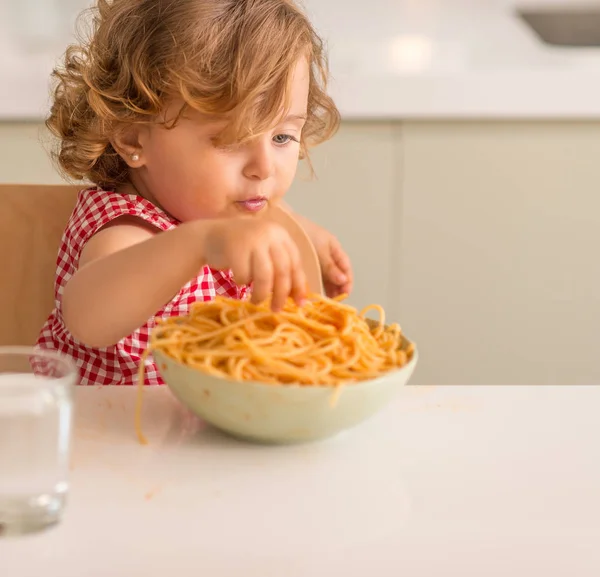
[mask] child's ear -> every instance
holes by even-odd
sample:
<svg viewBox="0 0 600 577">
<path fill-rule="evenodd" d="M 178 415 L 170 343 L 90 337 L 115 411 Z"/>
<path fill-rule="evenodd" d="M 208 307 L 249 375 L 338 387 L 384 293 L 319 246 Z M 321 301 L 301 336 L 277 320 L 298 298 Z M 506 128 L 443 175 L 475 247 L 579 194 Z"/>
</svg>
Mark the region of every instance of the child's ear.
<svg viewBox="0 0 600 577">
<path fill-rule="evenodd" d="M 145 163 L 142 144 L 141 143 L 140 132 L 145 128 L 140 125 L 138 126 L 134 125 L 123 129 L 116 134 L 111 141 L 112 146 L 119 155 L 130 168 L 141 168 Z"/>
</svg>

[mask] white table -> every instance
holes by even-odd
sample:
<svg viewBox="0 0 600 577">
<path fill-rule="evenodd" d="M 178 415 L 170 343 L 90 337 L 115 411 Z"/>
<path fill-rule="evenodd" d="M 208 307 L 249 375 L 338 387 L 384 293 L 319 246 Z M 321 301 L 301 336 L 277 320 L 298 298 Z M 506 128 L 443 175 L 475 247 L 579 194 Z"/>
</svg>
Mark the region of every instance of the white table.
<svg viewBox="0 0 600 577">
<path fill-rule="evenodd" d="M 486 576 L 598 576 L 600 571 L 600 388 L 471 387 L 435 388 L 406 387 L 394 404 L 369 422 L 328 442 L 294 447 L 265 447 L 239 443 L 203 426 L 178 405 L 165 388 L 146 391 L 145 429 L 152 444 L 146 447 L 138 445 L 132 430 L 134 391 L 126 388 L 78 389 L 71 502 L 64 523 L 46 533 L 15 540 L 0 540 L 0 575 L 10 577 L 164 577 L 169 572 L 180 577 L 311 577 Z"/>
</svg>

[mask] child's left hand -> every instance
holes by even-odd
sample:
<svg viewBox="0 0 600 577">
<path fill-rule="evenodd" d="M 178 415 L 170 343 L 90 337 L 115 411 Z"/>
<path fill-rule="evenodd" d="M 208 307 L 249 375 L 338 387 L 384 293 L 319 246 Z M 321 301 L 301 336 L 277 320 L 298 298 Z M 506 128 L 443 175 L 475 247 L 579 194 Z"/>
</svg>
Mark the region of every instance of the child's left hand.
<svg viewBox="0 0 600 577">
<path fill-rule="evenodd" d="M 327 296 L 332 298 L 344 294 L 350 294 L 353 286 L 353 273 L 350 259 L 335 236 L 328 231 L 311 222 L 311 227 L 307 231 L 318 255 L 322 271 L 324 288 Z"/>
<path fill-rule="evenodd" d="M 309 220 L 296 214 L 296 218 L 304 228 L 312 243 L 318 256 L 322 272 L 324 288 L 327 296 L 331 298 L 344 294 L 350 295 L 353 287 L 353 273 L 350 259 L 335 236 L 328 231 Z"/>
<path fill-rule="evenodd" d="M 287 204 L 282 203 L 283 207 L 290 212 L 304 229 L 314 246 L 319 259 L 322 272 L 324 288 L 327 296 L 331 298 L 344 294 L 350 295 L 353 287 L 353 273 L 350 259 L 335 236 L 325 229 L 299 214 L 294 212 Z"/>
</svg>

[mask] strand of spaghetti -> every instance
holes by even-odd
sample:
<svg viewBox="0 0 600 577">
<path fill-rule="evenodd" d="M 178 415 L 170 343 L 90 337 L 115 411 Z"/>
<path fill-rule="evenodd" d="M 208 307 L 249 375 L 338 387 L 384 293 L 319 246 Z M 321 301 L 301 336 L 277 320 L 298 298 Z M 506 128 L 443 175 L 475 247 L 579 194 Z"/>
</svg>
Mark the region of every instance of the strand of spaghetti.
<svg viewBox="0 0 600 577">
<path fill-rule="evenodd" d="M 366 318 L 366 313 L 371 310 L 377 311 L 379 315 L 379 320 L 377 332 L 375 336 L 378 337 L 382 334 L 385 328 L 385 312 L 382 306 L 375 304 L 371 304 L 360 311 L 359 316 L 364 319 Z"/>
<path fill-rule="evenodd" d="M 233 377 L 237 380 L 242 380 L 245 366 L 246 366 L 248 362 L 248 358 L 243 358 L 236 362 L 232 372 L 231 373 Z"/>
<path fill-rule="evenodd" d="M 272 373 L 275 375 L 280 375 L 287 374 L 291 377 L 296 377 L 301 380 L 305 380 L 314 376 L 294 366 L 293 364 L 282 361 L 270 355 L 265 351 L 255 346 L 253 342 L 244 336 L 244 341 L 248 346 L 249 350 L 253 352 L 255 357 L 264 364 L 268 364 Z"/>
<path fill-rule="evenodd" d="M 142 354 L 137 375 L 138 381 L 136 402 L 135 415 L 135 430 L 140 444 L 145 445 L 149 444 L 143 433 L 141 420 L 142 416 L 144 383 L 145 369 L 145 363 L 151 349 L 147 348 Z"/>
<path fill-rule="evenodd" d="M 360 355 L 360 351 L 355 342 L 351 342 L 350 345 L 354 351 L 351 356 L 342 362 L 338 362 L 335 367 L 333 367 L 332 371 L 334 375 L 338 375 L 338 371 L 342 371 L 346 370 L 355 365 Z"/>
<path fill-rule="evenodd" d="M 331 395 L 329 403 L 331 408 L 335 408 L 337 405 L 343 389 L 343 385 L 337 385 L 335 388 L 334 393 L 335 394 Z"/>
<path fill-rule="evenodd" d="M 336 329 L 334 326 L 321 324 L 317 320 L 313 320 L 309 318 L 305 318 L 298 316 L 296 316 L 292 313 L 283 311 L 285 312 L 280 313 L 282 317 L 299 326 L 307 328 L 315 332 L 315 334 L 329 336 L 336 333 Z"/>
<path fill-rule="evenodd" d="M 200 340 L 205 340 L 211 338 L 217 337 L 230 331 L 235 328 L 243 326 L 247 321 L 247 319 L 241 319 L 234 323 L 225 326 L 212 332 L 200 334 L 197 338 Z M 182 320 L 186 317 L 176 317 L 176 319 Z M 262 316 L 266 316 L 270 313 L 262 313 Z M 175 318 L 171 319 L 168 321 L 175 321 Z"/>
<path fill-rule="evenodd" d="M 332 300 L 336 302 L 340 302 L 344 300 L 348 297 L 348 295 L 347 293 L 343 293 L 331 299 Z M 320 296 L 322 295 L 317 295 Z"/>
<path fill-rule="evenodd" d="M 264 347 L 277 342 L 281 342 L 282 333 L 291 329 L 294 330 L 294 326 L 290 323 L 281 323 L 269 336 L 261 338 L 253 338 L 253 342 L 258 346 Z M 307 336 L 307 340 L 311 340 L 306 331 L 301 331 Z"/>
</svg>

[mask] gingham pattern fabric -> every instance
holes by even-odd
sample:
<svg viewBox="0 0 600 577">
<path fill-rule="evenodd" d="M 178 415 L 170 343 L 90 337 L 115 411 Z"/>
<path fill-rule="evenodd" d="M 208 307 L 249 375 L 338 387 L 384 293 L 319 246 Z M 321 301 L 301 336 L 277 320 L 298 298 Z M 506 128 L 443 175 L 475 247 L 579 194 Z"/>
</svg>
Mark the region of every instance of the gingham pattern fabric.
<svg viewBox="0 0 600 577">
<path fill-rule="evenodd" d="M 249 288 L 236 286 L 230 271 L 217 271 L 205 266 L 197 277 L 184 286 L 173 300 L 160 310 L 144 325 L 114 346 L 98 349 L 88 347 L 75 339 L 65 327 L 62 316 L 61 304 L 64 287 L 78 268 L 80 256 L 84 246 L 95 233 L 114 219 L 127 215 L 139 217 L 160 230 L 165 231 L 175 228 L 179 223 L 147 200 L 134 195 L 125 195 L 98 189 L 86 189 L 79 193 L 76 205 L 64 232 L 58 254 L 55 284 L 55 307 L 42 330 L 37 343 L 40 348 L 56 350 L 73 358 L 79 368 L 81 385 L 134 385 L 137 381 L 137 371 L 142 354 L 149 342 L 149 335 L 158 319 L 188 314 L 191 304 L 197 301 L 210 301 L 218 294 L 239 299 L 245 298 Z M 145 385 L 164 384 L 154 361 L 150 355 L 146 362 Z"/>
</svg>

